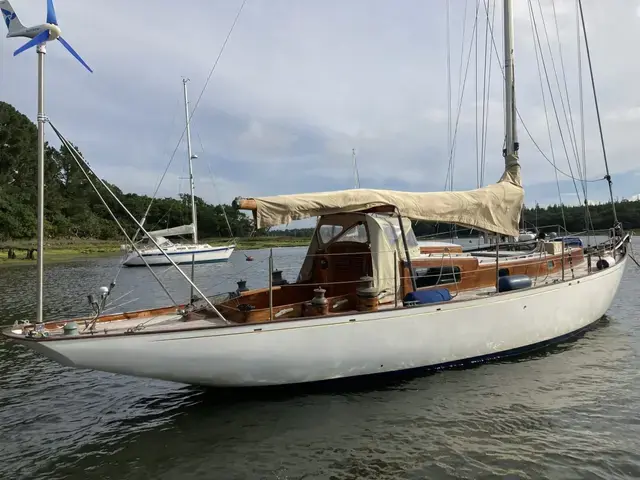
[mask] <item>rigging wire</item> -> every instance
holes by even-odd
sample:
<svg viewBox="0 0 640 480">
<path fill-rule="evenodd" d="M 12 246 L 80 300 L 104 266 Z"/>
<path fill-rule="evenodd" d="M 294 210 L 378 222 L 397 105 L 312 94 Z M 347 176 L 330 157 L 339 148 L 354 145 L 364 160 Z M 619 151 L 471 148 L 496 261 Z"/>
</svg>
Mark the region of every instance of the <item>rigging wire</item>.
<svg viewBox="0 0 640 480">
<path fill-rule="evenodd" d="M 450 27 L 450 0 L 447 0 L 446 5 L 446 40 L 447 62 L 447 139 L 447 152 L 450 154 L 452 147 L 452 104 L 451 71 L 451 50 Z M 450 180 L 449 175 L 451 168 L 451 157 L 449 157 L 449 165 L 446 177 L 444 190 L 447 190 L 447 186 Z"/>
<path fill-rule="evenodd" d="M 578 3 L 576 1 L 576 30 L 577 36 L 576 40 L 577 48 L 577 59 L 578 79 L 580 115 L 580 127 L 581 149 L 583 164 L 583 171 L 586 179 L 587 173 L 586 146 L 584 112 L 583 76 L 582 71 L 582 56 L 581 43 L 580 20 Z M 586 195 L 586 190 L 587 186 L 585 183 L 585 197 Z"/>
<path fill-rule="evenodd" d="M 478 124 L 478 54 L 478 29 L 476 28 L 474 37 L 475 51 L 474 65 L 475 69 L 475 100 L 474 104 L 475 108 L 475 126 L 474 130 L 475 138 L 476 167 L 476 188 L 480 188 L 479 180 L 480 176 L 479 167 L 480 158 L 479 151 Z M 478 19 L 478 9 L 476 8 L 475 21 L 477 25 Z"/>
<path fill-rule="evenodd" d="M 360 182 L 359 171 L 357 163 L 357 157 L 355 148 L 353 148 L 352 151 L 352 157 L 354 173 L 354 188 L 360 188 Z"/>
<path fill-rule="evenodd" d="M 217 202 L 221 207 L 231 238 L 234 238 L 234 234 L 227 215 L 225 207 L 220 201 L 219 192 L 217 188 L 214 175 L 209 162 L 207 162 L 207 165 L 216 197 Z M 201 138 L 198 132 L 195 132 L 200 144 L 201 150 L 204 154 L 205 150 Z"/>
<path fill-rule="evenodd" d="M 482 150 L 481 155 L 480 178 L 480 186 L 484 185 L 484 179 L 486 164 L 487 140 L 488 130 L 489 108 L 490 105 L 489 100 L 490 94 L 493 50 L 488 48 L 489 42 L 489 28 L 492 31 L 495 20 L 495 0 L 492 2 L 493 13 L 490 21 L 489 19 L 489 6 L 487 0 L 484 0 L 484 4 L 486 16 L 485 33 L 484 58 L 483 83 L 483 112 L 482 116 L 481 145 Z"/>
<path fill-rule="evenodd" d="M 179 111 L 179 107 L 180 99 L 176 97 L 176 102 L 173 110 L 173 114 L 171 118 L 171 124 L 170 128 L 172 131 Z M 114 283 L 116 282 L 123 267 L 125 263 L 121 262 L 116 266 L 116 272 L 112 281 Z M 171 206 L 165 215 L 156 222 L 152 229 L 154 229 L 159 226 L 160 222 L 163 220 L 164 216 L 168 217 L 171 212 L 172 206 Z M 135 242 L 140 230 L 138 228 L 130 241 Z M 149 209 L 146 213 L 148 214 Z"/>
<path fill-rule="evenodd" d="M 449 156 L 449 163 L 446 177 L 449 181 L 450 188 L 453 192 L 453 185 L 455 162 L 455 151 L 457 144 L 458 132 L 464 97 L 466 87 L 473 44 L 473 39 L 477 26 L 477 11 L 480 6 L 476 5 L 476 15 L 466 60 L 464 75 L 462 77 L 462 61 L 465 48 L 464 39 L 461 48 L 460 81 L 459 79 L 459 98 L 455 126 L 453 134 L 453 139 L 450 145 Z M 457 227 L 455 224 L 450 224 L 450 232 L 452 241 L 456 235 Z M 465 31 L 466 25 L 466 8 L 465 11 L 465 16 L 463 20 L 463 32 Z M 448 189 L 446 181 L 444 190 Z"/>
<path fill-rule="evenodd" d="M 532 37 L 538 73 L 541 93 L 545 118 L 549 140 L 550 149 L 554 167 L 556 166 L 556 159 L 553 146 L 553 142 L 550 123 L 548 117 L 548 116 L 545 92 L 542 80 L 542 75 L 539 55 L 543 54 L 539 50 L 538 45 L 535 39 L 535 35 L 533 17 L 533 9 L 530 1 L 528 4 L 529 8 L 530 22 L 532 33 Z M 566 232 L 567 227 L 564 206 L 558 176 L 558 170 L 554 168 L 554 172 L 556 181 L 557 191 L 560 203 L 563 226 Z"/>
<path fill-rule="evenodd" d="M 586 170 L 580 162 L 580 154 L 578 150 L 578 143 L 571 105 L 562 48 L 562 43 L 560 35 L 556 9 L 555 4 L 555 0 L 551 2 L 559 50 L 561 71 L 563 79 L 564 87 L 567 103 L 567 112 L 565 109 L 560 86 L 551 48 L 551 42 L 548 35 L 540 0 L 538 0 L 538 4 L 547 40 L 557 86 L 559 91 L 568 132 L 575 158 L 576 165 L 579 177 L 583 179 L 580 182 L 583 194 L 585 228 L 587 232 L 593 229 L 593 224 L 590 212 L 587 196 L 587 183 L 585 180 L 587 175 Z M 578 29 L 578 58 L 580 62 L 579 27 Z M 581 123 L 584 127 L 584 122 L 583 109 L 581 108 Z M 579 92 L 581 107 L 583 102 L 581 89 Z M 583 138 L 583 147 L 584 145 L 584 135 Z"/>
<path fill-rule="evenodd" d="M 77 151 L 60 132 L 49 119 L 48 122 L 62 143 L 69 151 L 72 157 L 91 186 L 96 193 L 110 215 L 114 220 L 124 235 L 140 256 L 140 257 L 148 268 L 154 278 L 159 284 L 172 303 L 176 306 L 178 305 L 172 296 L 158 277 L 148 264 L 137 248 L 132 242 L 132 240 L 127 234 L 125 229 L 106 202 L 82 164 L 83 162 L 82 158 Z M 92 174 L 93 173 L 87 161 L 84 162 L 84 163 Z M 101 184 L 105 186 L 103 181 L 98 177 L 96 177 Z M 115 279 L 113 284 L 115 286 Z"/>
<path fill-rule="evenodd" d="M 584 111 L 584 97 L 583 88 L 582 57 L 580 23 L 579 7 L 576 1 L 576 34 L 577 56 L 578 83 L 580 115 L 580 138 L 584 177 L 587 178 L 587 167 L 586 144 L 585 130 Z M 586 230 L 589 231 L 589 226 L 594 231 L 593 220 L 588 207 L 588 203 L 585 204 L 587 216 L 585 223 Z M 588 183 L 584 181 L 584 195 L 586 200 L 588 191 Z M 587 245 L 589 248 L 591 236 L 587 235 Z M 597 241 L 594 234 L 594 243 L 597 243 Z"/>
<path fill-rule="evenodd" d="M 554 166 L 552 161 L 547 156 L 536 141 L 527 126 L 518 108 L 516 106 L 516 113 L 527 135 L 543 158 L 562 175 L 570 179 L 581 181 L 582 179 L 576 177 L 562 170 L 558 167 Z M 493 27 L 490 27 L 490 35 L 492 46 L 498 60 L 500 59 L 499 54 L 493 31 Z M 498 65 L 500 69 L 502 77 L 504 80 L 505 73 L 502 64 L 498 61 Z M 606 177 L 586 180 L 588 182 L 596 182 L 608 179 Z"/>
<path fill-rule="evenodd" d="M 462 25 L 462 35 L 460 53 L 460 57 L 458 77 L 458 86 L 457 95 L 460 100 L 460 104 L 458 112 L 458 119 L 460 114 L 462 99 L 464 96 L 465 85 L 467 76 L 465 71 L 464 82 L 462 74 L 466 34 L 467 24 L 468 0 L 465 0 L 465 4 L 464 9 Z M 451 175 L 451 180 L 450 185 L 452 191 L 453 189 L 455 165 L 455 151 L 450 151 Z M 457 131 L 457 119 L 456 121 L 456 131 L 454 131 L 454 144 Z M 470 47 L 472 46 L 474 33 L 472 31 Z M 467 60 L 467 70 L 468 68 L 468 64 L 469 60 Z"/>
<path fill-rule="evenodd" d="M 248 0 L 243 0 L 237 12 L 235 17 L 215 60 L 213 65 L 210 70 L 204 85 L 189 115 L 189 123 L 198 107 L 204 93 L 215 70 L 218 64 L 237 23 L 247 1 Z M 157 185 L 149 205 L 140 223 L 143 225 L 147 215 L 162 183 L 174 159 L 186 132 L 186 124 L 181 135 L 173 151 L 168 164 L 163 173 Z"/>
<path fill-rule="evenodd" d="M 606 177 L 583 180 L 575 177 L 559 168 L 555 166 L 553 161 L 547 156 L 539 145 L 535 140 L 533 136 L 528 128 L 524 122 L 518 110 L 516 108 L 516 113 L 522 124 L 523 128 L 531 141 L 540 154 L 557 172 L 566 177 L 573 180 L 589 182 L 590 183 L 600 182 L 601 181 L 606 180 Z"/>
<path fill-rule="evenodd" d="M 613 194 L 612 183 L 609 169 L 607 156 L 602 127 L 600 112 L 597 96 L 594 76 L 591 59 L 590 50 L 588 42 L 588 37 L 583 13 L 582 0 L 578 0 L 578 3 L 584 39 L 585 47 L 588 63 L 591 82 L 594 98 L 594 102 L 602 150 L 606 173 L 605 179 L 607 180 L 608 184 L 615 226 L 619 226 Z"/>
<path fill-rule="evenodd" d="M 447 177 L 451 177 L 451 181 L 450 184 L 452 190 L 453 188 L 453 172 L 454 164 L 453 160 L 455 157 L 455 151 L 457 144 L 458 132 L 462 108 L 462 104 L 464 99 L 471 56 L 473 45 L 471 41 L 468 50 L 464 76 L 462 82 L 462 86 L 459 99 L 455 125 L 453 135 L 453 140 L 449 154 L 450 161 L 447 173 Z M 477 22 L 474 22 L 474 32 L 475 32 L 477 26 Z M 473 32 L 472 33 L 472 38 L 474 33 Z"/>
<path fill-rule="evenodd" d="M 562 44 L 559 32 L 557 38 L 559 49 L 560 59 L 560 63 L 564 78 L 564 84 L 567 97 L 566 106 L 559 79 L 556 64 L 551 46 L 551 39 L 547 27 L 547 23 L 545 19 L 544 14 L 540 0 L 537 0 L 540 13 L 540 17 L 543 30 L 546 41 L 547 48 L 556 85 L 558 90 L 558 94 L 562 111 L 567 128 L 567 135 L 569 139 L 573 155 L 577 165 L 578 176 L 582 178 L 581 166 L 579 162 L 579 158 L 577 148 L 577 142 L 575 138 L 575 129 L 573 125 L 573 121 L 569 99 L 568 89 L 567 85 L 562 52 Z M 552 0 L 553 13 L 555 18 L 557 31 L 558 31 L 557 20 L 555 8 L 555 1 Z"/>
<path fill-rule="evenodd" d="M 468 5 L 468 0 L 465 0 L 465 4 L 463 16 L 462 29 L 462 36 L 460 53 L 460 57 L 458 77 L 458 89 L 457 91 L 459 97 L 462 86 L 462 69 L 464 57 L 464 48 L 466 36 L 466 29 Z M 473 38 L 473 34 L 472 32 L 471 38 Z"/>
<path fill-rule="evenodd" d="M 572 111 L 565 66 L 560 33 L 555 3 L 555 0 L 553 0 L 552 5 L 556 34 L 558 41 L 559 52 L 561 71 L 565 94 L 567 101 L 567 107 L 569 118 L 567 122 L 570 124 L 571 131 L 570 132 L 575 152 L 576 161 L 578 166 L 578 170 L 582 178 L 586 178 L 586 172 L 584 172 L 580 163 L 580 154 L 578 150 L 578 143 L 574 120 Z M 583 190 L 585 201 L 586 199 L 586 185 L 583 181 Z"/>
<path fill-rule="evenodd" d="M 157 194 L 161 184 L 169 169 L 171 162 L 166 166 L 161 178 L 160 182 L 157 184 L 152 196 L 152 199 L 145 212 L 143 216 L 143 224 L 151 208 L 153 202 Z M 173 112 L 171 124 L 171 131 L 173 130 L 175 123 L 177 117 L 180 110 L 180 97 L 176 97 L 176 101 Z M 135 242 L 140 232 L 140 229 L 138 227 L 132 238 Z M 152 228 L 156 228 L 157 224 L 152 227 Z"/>
<path fill-rule="evenodd" d="M 534 37 L 537 42 L 540 53 L 541 61 L 545 76 L 547 87 L 549 91 L 549 95 L 562 145 L 572 178 L 573 183 L 577 198 L 579 203 L 581 203 L 580 196 L 575 177 L 573 179 L 573 171 L 569 157 L 569 154 L 560 121 L 558 111 L 554 97 L 549 76 L 549 74 L 542 49 L 536 18 L 534 13 L 531 17 L 534 30 Z M 531 0 L 528 1 L 531 8 Z"/>
<path fill-rule="evenodd" d="M 68 142 L 49 120 L 48 121 L 56 134 L 65 144 L 70 151 L 74 159 L 83 171 L 82 163 L 109 194 L 127 214 L 129 218 L 137 224 L 142 229 L 142 225 L 130 211 L 122 202 L 105 181 L 99 178 L 91 168 L 89 164 L 73 145 Z M 226 323 L 229 323 L 220 312 L 193 282 L 186 273 L 181 270 L 180 268 L 165 252 L 164 255 L 172 265 L 181 275 L 196 291 L 219 318 Z M 107 209 L 118 225 L 121 225 L 108 206 L 97 189 L 93 184 L 89 176 L 85 172 L 85 176 L 89 181 Z M 171 297 L 169 293 L 164 286 L 158 279 L 158 281 L 169 297 Z M 156 241 L 151 238 L 156 248 L 160 248 Z M 155 274 L 150 267 L 148 267 L 154 277 L 157 278 Z M 139 250 L 132 244 L 137 253 L 140 255 Z M 123 232 L 126 237 L 126 232 L 123 227 L 120 227 Z M 144 263 L 148 266 L 146 260 L 141 256 Z M 143 229 L 145 234 L 149 233 Z"/>
</svg>

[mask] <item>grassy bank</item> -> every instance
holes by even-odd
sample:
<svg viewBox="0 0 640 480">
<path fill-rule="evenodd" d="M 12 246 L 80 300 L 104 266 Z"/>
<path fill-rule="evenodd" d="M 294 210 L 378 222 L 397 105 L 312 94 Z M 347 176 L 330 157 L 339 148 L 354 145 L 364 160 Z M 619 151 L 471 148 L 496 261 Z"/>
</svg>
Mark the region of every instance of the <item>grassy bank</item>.
<svg viewBox="0 0 640 480">
<path fill-rule="evenodd" d="M 45 264 L 70 261 L 80 259 L 94 257 L 114 256 L 120 254 L 120 248 L 121 242 L 87 239 L 75 239 L 54 239 L 45 241 Z M 0 242 L 0 265 L 22 265 L 35 263 L 36 251 L 33 252 L 33 259 L 26 258 L 30 249 L 36 250 L 36 240 L 17 240 L 13 241 Z M 299 237 L 284 237 L 262 237 L 242 238 L 236 240 L 236 250 L 248 250 L 268 248 L 299 246 L 307 246 L 311 238 Z M 221 245 L 228 244 L 232 239 L 213 238 L 215 239 L 202 239 L 212 245 Z M 15 259 L 8 258 L 9 249 L 13 249 Z"/>
<path fill-rule="evenodd" d="M 241 250 L 249 250 L 269 248 L 305 246 L 309 245 L 311 238 L 307 237 L 271 236 L 266 236 L 264 237 L 260 237 L 240 238 L 236 239 L 236 249 Z M 203 239 L 203 241 L 213 245 L 222 245 L 230 243 L 233 239 L 226 239 L 215 238 L 211 239 Z"/>
<path fill-rule="evenodd" d="M 59 262 L 64 262 L 82 258 L 115 255 L 120 254 L 120 242 L 86 239 L 55 239 L 45 241 L 45 254 L 44 256 L 45 264 Z M 34 263 L 37 256 L 35 251 L 33 253 L 33 259 L 27 258 L 29 250 L 36 249 L 37 244 L 35 240 L 17 240 L 13 241 L 0 242 L 0 265 L 22 265 Z M 14 253 L 16 258 L 9 258 L 8 253 L 11 248 Z"/>
</svg>

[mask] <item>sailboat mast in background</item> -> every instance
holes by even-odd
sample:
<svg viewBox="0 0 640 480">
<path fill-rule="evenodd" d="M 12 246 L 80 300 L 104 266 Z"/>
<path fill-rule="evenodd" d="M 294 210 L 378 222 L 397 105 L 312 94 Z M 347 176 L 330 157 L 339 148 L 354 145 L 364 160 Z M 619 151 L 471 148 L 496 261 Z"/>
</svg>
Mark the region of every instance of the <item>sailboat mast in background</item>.
<svg viewBox="0 0 640 480">
<path fill-rule="evenodd" d="M 188 78 L 183 78 L 183 86 L 185 110 L 186 128 L 186 135 L 188 159 L 189 171 L 190 197 L 191 197 L 191 210 L 193 230 L 193 243 L 194 245 L 198 243 L 197 213 L 194 190 L 193 161 L 197 156 L 192 154 L 190 130 L 190 122 L 189 105 L 187 88 Z M 195 255 L 192 255 L 191 270 L 191 280 L 194 281 L 195 271 Z M 191 289 L 190 299 L 192 299 L 194 294 L 193 285 Z"/>
</svg>

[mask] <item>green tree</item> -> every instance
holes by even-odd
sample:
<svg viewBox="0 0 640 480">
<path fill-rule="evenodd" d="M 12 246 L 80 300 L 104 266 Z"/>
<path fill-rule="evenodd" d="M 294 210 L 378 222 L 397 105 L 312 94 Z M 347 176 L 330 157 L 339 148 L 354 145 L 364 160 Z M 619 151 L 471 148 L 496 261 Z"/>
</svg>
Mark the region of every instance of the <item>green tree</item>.
<svg viewBox="0 0 640 480">
<path fill-rule="evenodd" d="M 0 239 L 30 239 L 36 236 L 37 180 L 37 126 L 8 103 L 0 102 Z M 121 238 L 121 233 L 99 196 L 94 190 L 65 145 L 58 150 L 46 144 L 45 155 L 45 234 L 49 237 L 78 237 L 104 239 Z M 210 205 L 200 198 L 196 198 L 198 209 L 199 237 L 204 238 L 231 236 L 222 212 L 227 213 L 234 235 L 241 235 L 250 232 L 252 223 L 248 217 L 226 205 Z M 174 227 L 191 221 L 189 197 L 183 195 L 179 198 L 159 198 L 154 201 L 147 217 L 145 228 L 149 229 Z M 133 193 L 124 193 L 115 185 L 105 182 L 108 186 L 137 219 L 141 219 L 151 201 L 150 197 Z M 131 235 L 136 229 L 135 224 L 105 189 L 92 179 L 110 208 Z"/>
</svg>

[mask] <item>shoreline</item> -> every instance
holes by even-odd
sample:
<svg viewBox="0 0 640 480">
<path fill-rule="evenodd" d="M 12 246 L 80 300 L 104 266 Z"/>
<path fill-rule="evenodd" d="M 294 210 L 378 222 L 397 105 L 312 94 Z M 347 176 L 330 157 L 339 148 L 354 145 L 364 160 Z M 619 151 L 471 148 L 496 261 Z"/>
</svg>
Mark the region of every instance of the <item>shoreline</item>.
<svg viewBox="0 0 640 480">
<path fill-rule="evenodd" d="M 45 241 L 45 250 L 44 261 L 45 265 L 54 263 L 67 262 L 92 258 L 102 258 L 119 256 L 121 252 L 120 247 L 122 242 L 111 240 L 79 239 L 53 239 Z M 37 244 L 35 240 L 0 241 L 0 267 L 36 265 L 36 252 L 32 259 L 26 259 L 29 249 L 35 249 Z M 257 237 L 236 239 L 236 251 L 265 249 L 270 248 L 309 246 L 311 239 L 306 237 Z M 203 239 L 202 243 L 208 243 L 213 246 L 228 245 L 234 239 L 214 238 L 212 239 Z M 13 249 L 16 258 L 8 258 L 9 249 Z"/>
<path fill-rule="evenodd" d="M 45 242 L 45 264 L 74 261 L 92 258 L 99 258 L 114 257 L 121 254 L 120 246 L 123 242 L 115 240 L 103 240 L 71 238 L 73 239 L 50 239 Z M 267 236 L 243 238 L 236 238 L 236 251 L 243 251 L 289 247 L 308 247 L 312 237 L 295 237 L 283 235 L 284 236 Z M 0 243 L 0 267 L 26 265 L 36 265 L 36 255 L 34 251 L 34 259 L 25 259 L 29 249 L 35 249 L 37 244 L 36 240 L 9 240 Z M 233 238 L 205 238 L 200 241 L 215 246 L 223 246 L 232 243 Z M 14 248 L 16 259 L 8 259 L 8 248 Z M 636 233 L 633 228 L 628 233 Z M 467 237 L 473 240 L 477 237 Z"/>
</svg>

